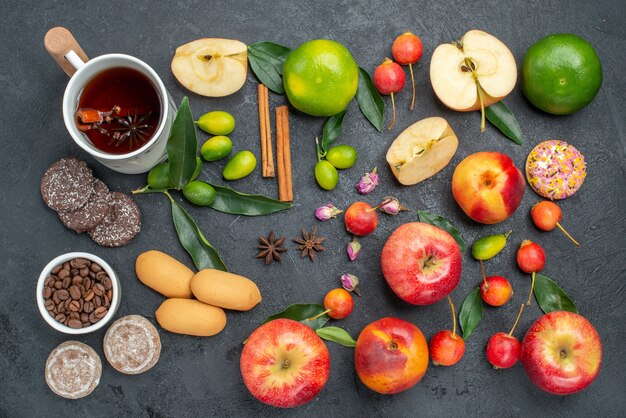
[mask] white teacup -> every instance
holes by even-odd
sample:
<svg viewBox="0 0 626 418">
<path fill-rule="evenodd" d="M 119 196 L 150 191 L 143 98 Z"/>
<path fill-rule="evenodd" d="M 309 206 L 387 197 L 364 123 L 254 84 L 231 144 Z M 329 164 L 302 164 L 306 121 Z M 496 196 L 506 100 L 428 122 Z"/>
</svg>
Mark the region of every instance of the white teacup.
<svg viewBox="0 0 626 418">
<path fill-rule="evenodd" d="M 66 127 L 75 142 L 84 150 L 105 166 L 121 173 L 134 174 L 148 171 L 158 163 L 165 159 L 167 142 L 176 110 L 175 106 L 162 81 L 153 69 L 146 63 L 132 56 L 121 54 L 107 54 L 88 60 L 84 53 L 71 34 L 64 28 L 52 28 L 46 36 L 45 43 L 46 47 L 53 57 L 71 78 L 66 88 L 63 99 L 62 112 Z M 98 74 L 108 69 L 121 67 L 133 69 L 140 72 L 153 84 L 160 101 L 160 119 L 156 130 L 150 139 L 141 148 L 125 154 L 113 154 L 104 152 L 96 148 L 85 134 L 78 129 L 75 117 L 81 95 L 86 84 Z"/>
</svg>

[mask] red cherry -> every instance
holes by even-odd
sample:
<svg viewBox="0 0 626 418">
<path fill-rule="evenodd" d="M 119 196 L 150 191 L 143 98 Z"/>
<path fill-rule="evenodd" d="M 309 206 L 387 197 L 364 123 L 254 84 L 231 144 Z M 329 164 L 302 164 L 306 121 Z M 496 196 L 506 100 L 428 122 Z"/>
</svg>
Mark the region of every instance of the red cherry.
<svg viewBox="0 0 626 418">
<path fill-rule="evenodd" d="M 412 99 L 410 108 L 411 112 L 414 109 L 415 97 L 416 92 L 415 87 L 414 73 L 413 72 L 412 64 L 417 63 L 421 57 L 423 52 L 423 46 L 420 38 L 408 31 L 407 32 L 397 37 L 392 44 L 392 54 L 395 61 L 401 65 L 409 65 L 412 84 Z"/>
<path fill-rule="evenodd" d="M 513 291 L 510 283 L 504 276 L 490 276 L 485 278 L 480 287 L 481 296 L 484 302 L 492 306 L 501 306 L 508 302 L 513 295 Z"/>
<path fill-rule="evenodd" d="M 576 245 L 581 245 L 561 226 L 560 222 L 562 218 L 562 212 L 558 205 L 550 201 L 543 201 L 534 205 L 531 210 L 531 217 L 536 227 L 543 231 L 550 231 L 557 227 Z"/>
<path fill-rule="evenodd" d="M 460 335 L 456 334 L 449 330 L 444 330 L 435 334 L 431 339 L 429 343 L 429 351 L 434 364 L 434 365 L 451 366 L 460 361 L 464 354 L 465 350 L 465 344 L 463 339 Z"/>
<path fill-rule="evenodd" d="M 541 246 L 529 240 L 524 240 L 517 252 L 517 264 L 522 271 L 526 273 L 535 273 L 540 271 L 544 268 L 546 259 L 545 258 L 545 254 Z"/>
<path fill-rule="evenodd" d="M 323 304 L 327 314 L 334 319 L 343 319 L 350 315 L 353 311 L 354 303 L 353 299 L 349 292 L 342 288 L 338 288 L 330 291 L 325 296 Z"/>
<path fill-rule="evenodd" d="M 491 337 L 486 347 L 486 353 L 488 361 L 497 369 L 503 369 L 510 368 L 518 362 L 521 356 L 521 344 L 517 338 L 504 332 L 499 332 Z"/>
<path fill-rule="evenodd" d="M 358 236 L 364 236 L 369 234 L 375 230 L 378 224 L 378 218 L 375 207 L 374 209 L 368 204 L 364 202 L 355 202 L 346 210 L 344 218 L 346 228 L 348 232 Z"/>
<path fill-rule="evenodd" d="M 394 93 L 401 91 L 404 86 L 405 80 L 405 75 L 400 65 L 387 58 L 375 69 L 373 77 L 373 83 L 378 92 L 383 95 L 391 95 L 393 114 L 391 123 L 388 129 L 391 130 L 395 122 L 396 113 L 395 108 Z"/>
</svg>

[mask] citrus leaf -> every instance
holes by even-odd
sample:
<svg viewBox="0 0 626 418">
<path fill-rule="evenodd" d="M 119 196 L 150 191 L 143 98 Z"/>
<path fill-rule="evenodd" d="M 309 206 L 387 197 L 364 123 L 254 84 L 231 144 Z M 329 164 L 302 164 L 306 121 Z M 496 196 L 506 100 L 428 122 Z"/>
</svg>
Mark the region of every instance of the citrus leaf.
<svg viewBox="0 0 626 418">
<path fill-rule="evenodd" d="M 210 184 L 216 190 L 216 197 L 210 207 L 214 209 L 225 213 L 248 216 L 256 216 L 265 215 L 288 209 L 294 206 L 291 203 L 283 202 L 260 195 L 245 194 L 234 190 L 227 187 Z"/>
<path fill-rule="evenodd" d="M 572 301 L 562 288 L 557 285 L 554 281 L 547 277 L 536 273 L 534 291 L 538 304 L 545 314 L 546 313 L 561 310 L 577 313 L 579 312 Z"/>
<path fill-rule="evenodd" d="M 465 252 L 466 248 L 466 243 L 460 235 L 459 231 L 453 226 L 451 222 L 442 216 L 419 210 L 418 213 L 419 221 L 421 222 L 430 224 L 438 227 L 444 230 L 450 234 L 455 240 L 459 246 L 461 252 Z"/>
<path fill-rule="evenodd" d="M 310 321 L 306 319 L 314 317 L 324 312 L 324 307 L 319 304 L 292 304 L 282 311 L 266 318 L 262 323 L 263 324 L 275 319 L 282 318 L 286 318 L 301 322 L 313 329 L 316 330 L 322 327 L 327 323 L 329 319 L 328 315 L 324 314 L 317 318 Z"/>
<path fill-rule="evenodd" d="M 347 113 L 347 109 L 345 109 L 339 113 L 328 118 L 324 125 L 323 129 L 322 138 L 322 150 L 324 154 L 326 154 L 331 145 L 335 142 L 342 132 L 342 126 L 345 114 Z"/>
<path fill-rule="evenodd" d="M 482 318 L 482 299 L 478 288 L 476 288 L 471 292 L 470 292 L 463 302 L 459 314 L 459 321 L 463 334 L 464 340 L 467 340 L 479 324 Z"/>
<path fill-rule="evenodd" d="M 356 98 L 360 109 L 363 114 L 378 131 L 382 131 L 383 127 L 383 123 L 384 103 L 382 98 L 374 86 L 371 77 L 363 68 L 359 67 L 358 87 L 357 89 Z"/>
<path fill-rule="evenodd" d="M 323 339 L 337 343 L 347 347 L 355 347 L 356 342 L 348 332 L 342 328 L 334 326 L 328 326 L 316 330 L 316 333 Z"/>
<path fill-rule="evenodd" d="M 485 108 L 485 115 L 488 121 L 496 127 L 507 137 L 519 145 L 523 145 L 523 141 L 521 129 L 515 117 L 509 108 L 501 101 L 500 101 Z"/>
<path fill-rule="evenodd" d="M 248 46 L 248 60 L 253 71 L 261 83 L 265 84 L 269 89 L 278 94 L 284 94 L 284 88 L 282 78 L 283 66 L 285 61 L 291 50 L 290 48 L 270 42 L 259 42 Z"/>
<path fill-rule="evenodd" d="M 197 144 L 196 131 L 193 117 L 190 110 L 188 98 L 184 97 L 179 107 L 172 125 L 171 131 L 167 144 L 167 151 L 169 163 L 169 176 L 172 187 L 179 190 L 189 182 L 197 166 L 196 161 Z"/>
</svg>

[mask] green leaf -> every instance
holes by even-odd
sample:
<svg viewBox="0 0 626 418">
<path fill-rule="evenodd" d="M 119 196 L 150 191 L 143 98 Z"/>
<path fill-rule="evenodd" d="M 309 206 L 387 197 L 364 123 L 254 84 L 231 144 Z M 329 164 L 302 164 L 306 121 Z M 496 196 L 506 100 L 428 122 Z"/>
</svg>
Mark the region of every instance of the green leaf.
<svg viewBox="0 0 626 418">
<path fill-rule="evenodd" d="M 325 155 L 332 145 L 342 133 L 342 126 L 345 114 L 347 113 L 347 109 L 345 109 L 339 113 L 328 118 L 324 125 L 323 129 L 322 138 L 322 150 Z"/>
<path fill-rule="evenodd" d="M 334 326 L 328 326 L 316 330 L 316 333 L 323 339 L 337 343 L 347 347 L 355 347 L 356 342 L 348 332 L 342 328 Z"/>
<path fill-rule="evenodd" d="M 357 88 L 356 98 L 360 109 L 363 114 L 378 131 L 382 131 L 383 127 L 383 123 L 384 103 L 382 98 L 374 86 L 371 77 L 363 68 L 359 67 L 358 90 Z"/>
<path fill-rule="evenodd" d="M 181 244 L 191 256 L 197 269 L 200 270 L 209 268 L 227 271 L 227 268 L 222 259 L 216 250 L 207 240 L 199 229 L 196 223 L 187 212 L 166 193 L 171 202 L 172 216 L 173 222 Z"/>
<path fill-rule="evenodd" d="M 284 310 L 274 315 L 268 317 L 261 323 L 263 324 L 275 319 L 282 318 L 286 318 L 301 322 L 315 330 L 316 330 L 324 326 L 330 318 L 325 314 L 313 320 L 309 321 L 306 319 L 314 317 L 324 312 L 324 307 L 319 304 L 291 304 Z"/>
<path fill-rule="evenodd" d="M 227 213 L 239 215 L 252 216 L 266 215 L 291 208 L 293 206 L 291 203 L 283 202 L 260 195 L 245 194 L 226 187 L 210 184 L 216 190 L 216 197 L 210 207 L 216 210 Z"/>
<path fill-rule="evenodd" d="M 169 162 L 169 171 L 170 181 L 173 187 L 180 190 L 191 178 L 196 168 L 196 159 L 197 145 L 196 130 L 190 108 L 188 98 L 184 97 L 174 119 L 167 145 L 167 151 Z"/>
<path fill-rule="evenodd" d="M 463 302 L 459 314 L 459 321 L 463 334 L 464 340 L 467 340 L 479 324 L 482 318 L 482 299 L 478 288 L 476 288 L 471 292 L 470 292 Z"/>
<path fill-rule="evenodd" d="M 496 127 L 507 137 L 519 145 L 523 145 L 523 139 L 521 129 L 515 117 L 509 108 L 501 101 L 500 101 L 485 108 L 485 115 L 488 121 Z"/>
<path fill-rule="evenodd" d="M 557 285 L 554 281 L 547 277 L 536 273 L 534 291 L 538 304 L 545 314 L 546 313 L 561 310 L 577 313 L 579 312 L 572 301 L 562 288 Z"/>
<path fill-rule="evenodd" d="M 270 42 L 259 42 L 248 46 L 248 60 L 253 71 L 261 83 L 265 84 L 269 89 L 278 94 L 284 94 L 284 88 L 282 78 L 283 66 L 285 61 L 291 50 L 290 48 Z"/>
<path fill-rule="evenodd" d="M 466 243 L 460 235 L 459 231 L 453 226 L 451 222 L 442 216 L 423 211 L 418 211 L 418 215 L 420 222 L 427 223 L 438 227 L 444 230 L 450 234 L 456 241 L 459 246 L 461 252 L 465 252 L 466 248 Z"/>
</svg>

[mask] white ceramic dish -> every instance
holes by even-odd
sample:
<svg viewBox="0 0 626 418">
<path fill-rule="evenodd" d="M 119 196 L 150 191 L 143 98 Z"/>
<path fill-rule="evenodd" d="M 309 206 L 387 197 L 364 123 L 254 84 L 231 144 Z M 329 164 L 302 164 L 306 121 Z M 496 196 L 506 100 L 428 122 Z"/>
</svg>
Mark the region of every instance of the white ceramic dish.
<svg viewBox="0 0 626 418">
<path fill-rule="evenodd" d="M 49 262 L 42 271 L 39 277 L 36 288 L 36 298 L 38 307 L 41 315 L 46 322 L 53 328 L 63 333 L 75 335 L 86 334 L 97 330 L 105 326 L 115 315 L 120 303 L 121 295 L 121 290 L 119 281 L 114 271 L 108 263 L 99 257 L 89 253 L 81 252 L 71 252 L 60 255 Z M 106 271 L 112 283 L 112 287 L 113 297 L 107 314 L 98 322 L 87 327 L 75 329 L 58 322 L 49 314 L 45 307 L 43 293 L 44 287 L 44 283 L 53 268 L 75 258 L 84 258 L 97 263 Z"/>
</svg>

